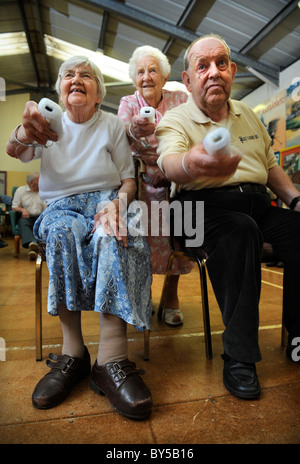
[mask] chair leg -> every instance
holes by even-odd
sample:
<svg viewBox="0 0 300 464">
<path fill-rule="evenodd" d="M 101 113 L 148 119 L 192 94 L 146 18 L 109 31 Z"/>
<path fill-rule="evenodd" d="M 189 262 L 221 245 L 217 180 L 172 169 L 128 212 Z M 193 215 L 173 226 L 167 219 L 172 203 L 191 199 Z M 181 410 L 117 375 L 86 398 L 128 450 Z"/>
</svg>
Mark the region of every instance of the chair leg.
<svg viewBox="0 0 300 464">
<path fill-rule="evenodd" d="M 42 258 L 40 254 L 39 254 L 36 261 L 36 289 L 35 312 L 36 310 L 35 317 L 35 325 L 36 347 L 36 361 L 42 361 L 42 262 Z"/>
<path fill-rule="evenodd" d="M 144 333 L 144 359 L 145 361 L 149 361 L 150 357 L 150 348 L 149 344 L 150 340 L 150 330 L 145 330 Z"/>
<path fill-rule="evenodd" d="M 166 296 L 166 292 L 168 287 L 169 281 L 170 276 L 174 258 L 174 254 L 172 253 L 171 252 L 169 259 L 165 276 L 163 285 L 161 297 L 158 309 L 158 313 L 157 315 L 159 319 L 162 319 L 162 314 L 165 302 Z"/>
<path fill-rule="evenodd" d="M 202 304 L 203 322 L 204 326 L 205 342 L 206 356 L 208 360 L 212 360 L 212 349 L 211 332 L 210 323 L 209 306 L 208 299 L 207 282 L 205 264 L 205 259 L 201 260 L 196 258 L 199 269 L 200 277 L 200 281 L 202 300 Z"/>
<path fill-rule="evenodd" d="M 20 239 L 21 239 L 20 235 L 15 235 L 14 238 L 14 250 L 15 248 L 14 256 L 16 259 L 19 255 L 20 251 Z"/>
<path fill-rule="evenodd" d="M 287 346 L 288 338 L 288 333 L 285 327 L 283 319 L 283 314 L 282 316 L 282 321 L 281 338 L 281 345 L 282 347 L 286 347 Z"/>
</svg>

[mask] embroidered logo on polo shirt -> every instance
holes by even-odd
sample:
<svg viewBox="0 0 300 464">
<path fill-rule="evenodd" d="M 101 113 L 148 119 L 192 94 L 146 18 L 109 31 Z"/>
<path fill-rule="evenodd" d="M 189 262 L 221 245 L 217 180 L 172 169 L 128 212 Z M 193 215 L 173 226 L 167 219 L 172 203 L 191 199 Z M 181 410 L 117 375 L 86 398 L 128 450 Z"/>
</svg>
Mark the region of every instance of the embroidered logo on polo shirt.
<svg viewBox="0 0 300 464">
<path fill-rule="evenodd" d="M 247 141 L 251 141 L 257 139 L 259 139 L 259 137 L 256 133 L 255 135 L 251 135 L 242 137 L 240 135 L 239 140 L 243 143 Z"/>
</svg>

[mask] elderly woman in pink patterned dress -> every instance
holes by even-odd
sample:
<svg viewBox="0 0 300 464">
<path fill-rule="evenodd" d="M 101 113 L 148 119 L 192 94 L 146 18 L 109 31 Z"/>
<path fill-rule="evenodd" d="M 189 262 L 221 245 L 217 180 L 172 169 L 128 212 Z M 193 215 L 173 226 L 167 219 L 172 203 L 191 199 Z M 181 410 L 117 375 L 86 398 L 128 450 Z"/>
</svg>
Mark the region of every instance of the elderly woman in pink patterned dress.
<svg viewBox="0 0 300 464">
<path fill-rule="evenodd" d="M 143 178 L 141 200 L 147 204 L 149 213 L 149 231 L 151 231 L 151 201 L 161 201 L 166 200 L 166 188 L 169 184 L 164 175 L 157 165 L 157 141 L 154 134 L 156 126 L 166 111 L 185 102 L 187 98 L 187 93 L 180 91 L 168 91 L 163 88 L 169 77 L 170 71 L 170 65 L 166 56 L 159 49 L 148 46 L 142 46 L 135 50 L 129 62 L 129 74 L 137 90 L 134 94 L 121 98 L 118 114 L 125 124 L 130 146 L 133 156 L 138 156 L 146 163 L 146 171 Z M 172 274 L 163 312 L 164 321 L 170 325 L 179 325 L 183 323 L 183 315 L 179 308 L 178 293 L 178 283 L 180 274 L 190 273 L 193 265 L 189 262 L 175 261 L 173 265 Z M 160 231 L 160 236 L 147 236 L 151 251 L 152 274 L 165 274 L 170 251 L 169 237 L 163 236 Z M 155 118 L 153 124 L 146 118 L 140 116 L 141 108 L 152 106 L 155 110 Z"/>
</svg>

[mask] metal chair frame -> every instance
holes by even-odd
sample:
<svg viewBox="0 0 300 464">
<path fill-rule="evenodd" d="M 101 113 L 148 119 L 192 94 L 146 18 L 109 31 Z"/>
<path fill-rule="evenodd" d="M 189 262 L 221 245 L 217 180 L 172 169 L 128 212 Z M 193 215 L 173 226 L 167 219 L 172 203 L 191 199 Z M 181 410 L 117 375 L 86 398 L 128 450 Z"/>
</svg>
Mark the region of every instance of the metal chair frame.
<svg viewBox="0 0 300 464">
<path fill-rule="evenodd" d="M 168 263 L 162 290 L 161 298 L 158 309 L 158 318 L 161 319 L 166 295 L 166 291 L 168 286 L 174 259 L 177 258 L 183 260 L 196 262 L 198 266 L 200 279 L 200 286 L 202 306 L 203 321 L 204 325 L 205 345 L 207 359 L 212 359 L 212 348 L 210 324 L 209 309 L 208 301 L 207 282 L 206 271 L 205 264 L 207 257 L 203 249 L 184 249 L 177 250 L 172 237 L 170 241 L 171 248 L 171 252 Z M 137 177 L 138 199 L 141 199 L 141 188 L 143 175 L 145 172 L 145 164 L 142 159 L 135 155 L 135 159 L 137 164 Z M 168 189 L 166 189 L 166 197 L 169 201 Z"/>
<path fill-rule="evenodd" d="M 160 301 L 158 311 L 158 318 L 162 319 L 162 315 L 167 290 L 172 269 L 173 262 L 175 258 L 196 262 L 199 270 L 200 284 L 201 300 L 203 320 L 204 330 L 204 334 L 206 357 L 208 360 L 212 360 L 212 347 L 210 323 L 209 306 L 208 299 L 207 282 L 206 269 L 205 265 L 207 257 L 202 248 L 199 248 L 194 251 L 182 250 L 178 251 L 173 249 L 170 255 L 166 272 Z"/>
</svg>

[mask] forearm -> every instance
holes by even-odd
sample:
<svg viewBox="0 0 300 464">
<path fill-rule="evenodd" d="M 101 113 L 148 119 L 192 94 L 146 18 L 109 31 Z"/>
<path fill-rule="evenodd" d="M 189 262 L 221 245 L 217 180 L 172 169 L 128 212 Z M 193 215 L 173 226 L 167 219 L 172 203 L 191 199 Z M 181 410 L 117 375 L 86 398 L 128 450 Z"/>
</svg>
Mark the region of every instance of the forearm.
<svg viewBox="0 0 300 464">
<path fill-rule="evenodd" d="M 6 150 L 9 156 L 19 159 L 24 160 L 31 160 L 34 156 L 34 147 L 27 147 L 18 142 L 16 138 L 16 129 L 14 129 L 11 134 L 8 141 L 6 146 Z M 25 133 L 23 126 L 20 126 L 17 132 L 17 136 L 19 141 L 29 144 L 33 142 L 33 140 L 29 140 Z"/>
<path fill-rule="evenodd" d="M 279 166 L 275 166 L 269 170 L 267 185 L 270 189 L 273 192 L 287 205 L 289 206 L 291 202 L 295 197 L 300 196 L 300 192 L 296 188 L 291 180 L 286 174 Z"/>
<path fill-rule="evenodd" d="M 12 210 L 16 212 L 22 213 L 24 209 L 25 208 L 23 208 L 19 206 L 15 206 L 17 207 L 12 207 Z"/>
<path fill-rule="evenodd" d="M 127 178 L 129 179 L 124 179 L 118 193 L 117 200 L 118 198 L 125 202 L 127 207 L 133 200 L 134 200 L 136 192 L 136 184 L 135 179 Z"/>
<path fill-rule="evenodd" d="M 168 180 L 178 183 L 187 183 L 194 179 L 204 177 L 215 178 L 229 178 L 234 174 L 241 159 L 241 155 L 234 155 L 230 157 L 226 154 L 220 154 L 208 155 L 203 148 L 202 144 L 198 144 L 191 149 L 183 153 L 166 155 L 162 162 L 162 168 Z"/>
<path fill-rule="evenodd" d="M 177 183 L 186 183 L 191 181 L 192 176 L 187 173 L 189 168 L 188 158 L 188 151 L 184 154 L 172 154 L 165 156 L 162 162 L 162 167 L 166 177 L 170 181 Z"/>
</svg>

